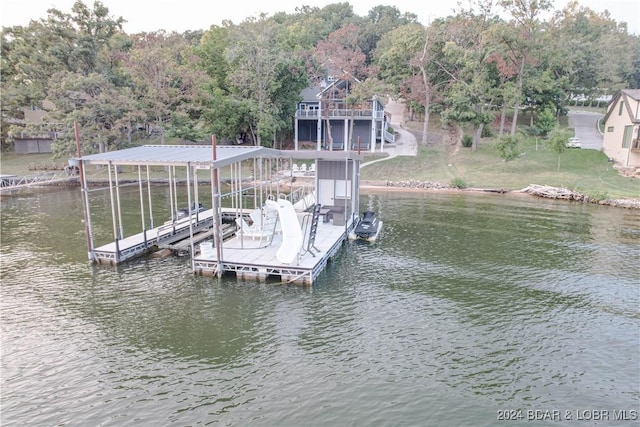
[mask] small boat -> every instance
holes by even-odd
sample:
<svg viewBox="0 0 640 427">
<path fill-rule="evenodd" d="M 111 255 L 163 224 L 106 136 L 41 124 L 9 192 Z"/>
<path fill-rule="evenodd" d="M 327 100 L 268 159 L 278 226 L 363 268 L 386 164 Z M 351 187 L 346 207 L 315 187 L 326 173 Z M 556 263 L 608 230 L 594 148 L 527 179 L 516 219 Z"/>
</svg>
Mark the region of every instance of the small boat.
<svg viewBox="0 0 640 427">
<path fill-rule="evenodd" d="M 187 217 L 189 214 L 189 210 L 186 206 L 185 208 L 178 209 L 175 213 L 175 216 L 176 220 L 182 219 Z M 205 206 L 201 203 L 200 202 L 198 207 L 197 212 L 201 212 L 205 210 L 206 210 Z M 196 207 L 194 203 L 191 208 L 192 215 L 196 213 Z"/>
<path fill-rule="evenodd" d="M 362 217 L 352 232 L 349 237 L 353 240 L 358 239 L 362 239 L 371 242 L 375 241 L 382 227 L 382 222 L 376 216 L 375 212 L 369 210 L 364 212 Z"/>
</svg>

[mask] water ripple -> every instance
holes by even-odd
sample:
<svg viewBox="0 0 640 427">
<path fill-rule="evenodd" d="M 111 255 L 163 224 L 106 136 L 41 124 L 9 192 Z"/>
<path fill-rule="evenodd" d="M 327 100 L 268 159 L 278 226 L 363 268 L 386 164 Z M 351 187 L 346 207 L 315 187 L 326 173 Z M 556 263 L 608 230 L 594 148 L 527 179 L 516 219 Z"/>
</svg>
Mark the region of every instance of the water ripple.
<svg viewBox="0 0 640 427">
<path fill-rule="evenodd" d="M 2 423 L 6 425 L 308 425 L 495 425 L 497 409 L 595 408 L 632 410 L 639 405 L 640 297 L 637 289 L 639 216 L 600 207 L 506 199 L 451 195 L 384 195 L 374 199 L 386 227 L 376 245 L 349 242 L 329 264 L 312 290 L 291 286 L 194 276 L 183 258 L 143 259 L 117 267 L 89 267 L 77 218 L 68 211 L 77 205 L 76 195 L 64 193 L 3 203 L 0 313 L 2 337 Z"/>
</svg>

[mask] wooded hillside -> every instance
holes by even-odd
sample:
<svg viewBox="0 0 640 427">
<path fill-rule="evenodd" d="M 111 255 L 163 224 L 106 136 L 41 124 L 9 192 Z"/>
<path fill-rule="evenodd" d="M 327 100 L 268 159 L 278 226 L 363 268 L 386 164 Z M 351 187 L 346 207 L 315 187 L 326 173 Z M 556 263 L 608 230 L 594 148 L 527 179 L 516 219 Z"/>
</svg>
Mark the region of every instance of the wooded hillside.
<svg viewBox="0 0 640 427">
<path fill-rule="evenodd" d="M 252 17 L 238 24 L 213 25 L 205 32 L 168 33 L 160 29 L 154 33 L 127 34 L 121 29 L 126 17 L 114 17 L 99 0 L 91 7 L 78 0 L 70 11 L 49 10 L 47 18 L 34 18 L 28 26 L 3 27 L 1 65 L 2 137 L 9 148 L 13 137 L 56 132 L 55 153 L 62 157 L 74 151 L 72 123 L 79 122 L 85 153 L 115 149 L 150 141 L 164 142 L 169 137 L 200 143 L 212 134 L 231 140 L 245 134 L 252 143 L 269 146 L 292 138 L 294 114 L 301 90 L 338 71 L 360 79 L 359 96 L 401 97 L 409 104 L 411 113 L 424 119 L 424 138 L 428 132 L 428 113 L 440 113 L 445 122 L 473 127 L 475 145 L 486 125 L 500 118 L 501 131 L 515 134 L 518 111 L 529 110 L 535 114 L 552 112 L 557 118 L 571 99 L 578 95 L 593 99 L 626 88 L 640 88 L 640 37 L 629 34 L 625 25 L 573 2 L 544 21 L 553 9 L 553 1 L 500 0 L 494 9 L 482 0 L 476 0 L 473 6 L 425 26 L 419 23 L 415 14 L 389 6 L 374 6 L 365 17 L 356 15 L 348 2 L 319 7 L 301 6 L 293 14 L 281 13 Z M 54 105 L 43 124 L 24 124 L 24 108 L 38 109 Z"/>
</svg>

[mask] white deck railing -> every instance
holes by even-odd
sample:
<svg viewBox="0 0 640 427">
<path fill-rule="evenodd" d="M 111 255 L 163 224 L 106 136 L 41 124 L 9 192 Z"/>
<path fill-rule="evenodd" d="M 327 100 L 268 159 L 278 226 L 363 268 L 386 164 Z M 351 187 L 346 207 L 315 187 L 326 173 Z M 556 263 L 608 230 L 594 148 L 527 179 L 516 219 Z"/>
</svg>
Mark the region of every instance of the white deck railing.
<svg viewBox="0 0 640 427">
<path fill-rule="evenodd" d="M 335 109 L 331 110 L 326 114 L 321 114 L 320 110 L 303 110 L 299 109 L 296 113 L 296 118 L 314 118 L 327 117 L 334 118 L 338 117 L 343 118 L 352 118 L 360 119 L 364 118 L 369 119 L 373 118 L 377 120 L 381 120 L 384 114 L 383 111 L 360 110 L 340 109 Z"/>
</svg>

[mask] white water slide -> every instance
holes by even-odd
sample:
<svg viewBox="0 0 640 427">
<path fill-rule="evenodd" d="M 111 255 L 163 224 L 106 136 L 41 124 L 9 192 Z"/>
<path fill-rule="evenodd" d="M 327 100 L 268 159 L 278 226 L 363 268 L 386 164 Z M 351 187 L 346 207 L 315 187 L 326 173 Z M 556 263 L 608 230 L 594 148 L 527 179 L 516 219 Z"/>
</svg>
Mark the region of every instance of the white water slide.
<svg viewBox="0 0 640 427">
<path fill-rule="evenodd" d="M 277 201 L 269 200 L 265 201 L 268 208 L 275 209 L 278 213 L 282 231 L 282 242 L 276 254 L 276 258 L 283 264 L 291 264 L 295 259 L 302 247 L 303 241 L 303 236 L 300 224 L 292 204 L 287 199 L 278 199 Z"/>
</svg>

